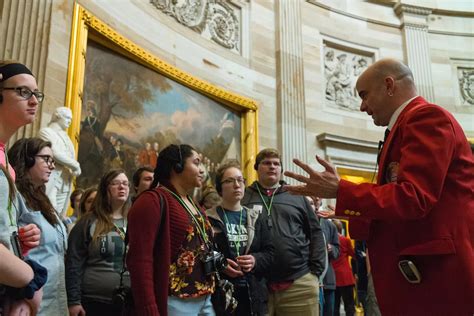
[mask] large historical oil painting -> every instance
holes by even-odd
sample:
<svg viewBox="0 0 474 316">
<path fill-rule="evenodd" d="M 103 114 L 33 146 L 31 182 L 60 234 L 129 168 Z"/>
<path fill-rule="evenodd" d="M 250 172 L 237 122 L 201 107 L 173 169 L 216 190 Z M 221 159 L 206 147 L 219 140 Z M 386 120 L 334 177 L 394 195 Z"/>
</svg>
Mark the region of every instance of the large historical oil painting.
<svg viewBox="0 0 474 316">
<path fill-rule="evenodd" d="M 124 168 L 130 177 L 139 166 L 155 166 L 158 153 L 160 149 L 172 143 L 190 143 L 202 154 L 204 164 L 211 176 L 222 161 L 229 159 L 241 159 L 241 115 L 208 97 L 178 83 L 89 39 L 87 47 L 85 69 L 84 92 L 82 102 L 78 157 L 83 173 L 77 180 L 78 187 L 87 187 L 97 183 L 101 175 L 110 168 Z"/>
</svg>

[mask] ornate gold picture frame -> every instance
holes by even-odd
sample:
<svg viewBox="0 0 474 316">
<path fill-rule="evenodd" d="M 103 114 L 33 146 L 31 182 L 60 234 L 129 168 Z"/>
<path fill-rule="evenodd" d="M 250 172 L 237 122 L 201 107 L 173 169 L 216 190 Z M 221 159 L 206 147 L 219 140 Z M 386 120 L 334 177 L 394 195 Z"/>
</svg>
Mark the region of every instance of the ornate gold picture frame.
<svg viewBox="0 0 474 316">
<path fill-rule="evenodd" d="M 75 145 L 76 152 L 78 152 L 79 142 L 79 137 L 81 130 L 81 120 L 84 116 L 82 112 L 84 108 L 83 102 L 87 101 L 84 96 L 84 84 L 86 80 L 86 57 L 88 45 L 92 42 L 146 68 L 182 86 L 190 89 L 207 98 L 220 105 L 239 116 L 240 120 L 240 159 L 244 175 L 252 182 L 255 178 L 255 173 L 253 169 L 253 164 L 258 148 L 258 107 L 256 101 L 226 90 L 186 73 L 155 56 L 123 36 L 76 3 L 74 8 L 67 81 L 66 100 L 66 106 L 71 108 L 73 115 L 73 120 L 69 130 L 69 134 Z"/>
</svg>

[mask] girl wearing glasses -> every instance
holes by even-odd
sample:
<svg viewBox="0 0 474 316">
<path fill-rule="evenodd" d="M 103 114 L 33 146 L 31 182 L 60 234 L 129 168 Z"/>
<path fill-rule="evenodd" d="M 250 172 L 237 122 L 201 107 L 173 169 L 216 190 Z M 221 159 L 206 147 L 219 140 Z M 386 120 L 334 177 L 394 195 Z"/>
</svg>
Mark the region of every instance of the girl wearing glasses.
<svg viewBox="0 0 474 316">
<path fill-rule="evenodd" d="M 159 154 L 152 187 L 159 182 L 160 186 L 156 189 L 143 192 L 134 203 L 129 213 L 129 251 L 127 255 L 127 262 L 132 283 L 132 291 L 135 302 L 135 315 L 145 316 L 150 315 L 174 316 L 193 315 L 215 315 L 210 298 L 214 290 L 214 282 L 213 271 L 206 271 L 203 259 L 209 254 L 212 231 L 205 214 L 190 196 L 190 192 L 201 186 L 205 172 L 200 167 L 201 159 L 197 152 L 189 145 L 173 145 L 163 149 Z"/>
<path fill-rule="evenodd" d="M 24 87 L 31 91 L 37 91 L 38 87 L 35 79 L 31 72 L 25 65 L 15 62 L 0 61 L 0 258 L 0 286 L 5 285 L 17 288 L 23 288 L 27 286 L 31 289 L 35 286 L 39 288 L 43 284 L 36 282 L 34 276 L 39 274 L 31 266 L 17 257 L 12 251 L 11 237 L 18 233 L 22 249 L 24 251 L 39 245 L 40 231 L 34 224 L 18 228 L 15 210 L 18 196 L 14 185 L 15 177 L 15 171 L 8 162 L 5 145 L 13 134 L 21 127 L 33 122 L 39 105 L 39 100 L 33 95 L 27 98 L 17 90 L 13 90 L 9 88 Z M 0 315 L 18 312 L 33 313 L 37 310 L 40 300 L 40 295 L 36 295 L 34 300 L 28 301 L 21 300 L 13 302 L 0 288 Z"/>
<path fill-rule="evenodd" d="M 222 198 L 221 204 L 206 211 L 211 222 L 214 232 L 214 238 L 218 248 L 227 258 L 228 265 L 223 275 L 234 284 L 234 296 L 238 302 L 237 310 L 234 315 L 266 315 L 267 293 L 266 282 L 264 278 L 265 271 L 269 268 L 273 258 L 273 246 L 270 233 L 267 227 L 265 219 L 256 210 L 243 207 L 240 202 L 244 195 L 245 181 L 237 161 L 230 161 L 219 168 L 216 173 L 216 189 Z"/>
<path fill-rule="evenodd" d="M 39 246 L 29 251 L 26 258 L 39 262 L 47 268 L 48 278 L 43 288 L 43 298 L 37 315 L 63 315 L 67 313 L 67 307 L 64 270 L 64 258 L 66 250 L 67 236 L 67 230 L 60 219 L 45 192 L 45 185 L 48 181 L 51 173 L 55 169 L 51 143 L 37 138 L 26 138 L 16 142 L 8 152 L 8 158 L 16 172 L 16 185 L 26 206 L 26 210 L 19 215 L 19 224 L 35 224 L 42 232 Z"/>
<path fill-rule="evenodd" d="M 130 205 L 129 198 L 129 181 L 124 171 L 120 169 L 112 169 L 101 178 L 91 212 L 83 215 L 73 228 L 70 234 L 66 259 L 66 281 L 69 310 L 69 316 L 81 315 L 94 316 L 122 315 L 122 306 L 118 304 L 113 304 L 112 300 L 114 291 L 120 284 L 121 273 L 123 268 L 123 256 L 125 249 L 124 243 L 127 224 L 126 216 Z M 125 286 L 130 286 L 128 273 L 123 275 L 123 282 Z"/>
</svg>

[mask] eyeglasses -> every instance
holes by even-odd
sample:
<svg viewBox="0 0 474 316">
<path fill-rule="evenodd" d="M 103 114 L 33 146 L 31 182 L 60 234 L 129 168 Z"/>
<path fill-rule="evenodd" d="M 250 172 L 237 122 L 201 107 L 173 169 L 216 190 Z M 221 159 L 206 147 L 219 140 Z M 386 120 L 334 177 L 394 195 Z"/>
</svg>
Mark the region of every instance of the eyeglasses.
<svg viewBox="0 0 474 316">
<path fill-rule="evenodd" d="M 118 186 L 122 185 L 128 187 L 129 185 L 129 181 L 125 181 L 113 180 L 115 181 L 111 181 L 110 184 L 112 186 Z"/>
<path fill-rule="evenodd" d="M 53 167 L 55 164 L 55 159 L 49 155 L 35 155 L 35 157 L 38 157 L 42 159 L 46 163 L 48 167 Z"/>
<path fill-rule="evenodd" d="M 41 103 L 43 101 L 44 97 L 44 93 L 39 91 L 33 91 L 26 87 L 22 86 L 23 87 L 5 87 L 1 89 L 4 90 L 13 90 L 17 91 L 19 95 L 23 98 L 27 100 L 31 98 L 34 95 L 38 101 L 39 102 Z"/>
<path fill-rule="evenodd" d="M 228 178 L 222 181 L 221 183 L 224 184 L 232 184 L 236 183 L 241 185 L 245 185 L 246 181 L 246 179 L 241 177 L 237 177 L 239 178 Z"/>
</svg>

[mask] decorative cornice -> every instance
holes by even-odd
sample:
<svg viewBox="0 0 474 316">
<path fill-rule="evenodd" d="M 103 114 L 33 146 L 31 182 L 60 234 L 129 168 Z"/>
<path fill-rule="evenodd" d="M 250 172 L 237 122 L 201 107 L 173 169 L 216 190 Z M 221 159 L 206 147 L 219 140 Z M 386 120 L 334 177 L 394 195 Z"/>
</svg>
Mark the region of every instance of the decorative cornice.
<svg viewBox="0 0 474 316">
<path fill-rule="evenodd" d="M 422 31 L 428 32 L 428 26 L 426 24 L 416 23 L 409 22 L 405 22 L 401 24 L 401 28 L 407 27 L 409 28 L 416 29 Z"/>
<path fill-rule="evenodd" d="M 364 17 L 349 13 L 345 11 L 338 9 L 333 8 L 327 5 L 321 3 L 316 0 L 305 0 L 309 3 L 319 7 L 335 13 L 343 15 L 348 17 L 375 24 L 398 29 L 400 28 L 400 24 L 389 23 Z"/>
<path fill-rule="evenodd" d="M 372 151 L 374 148 L 376 152 L 378 148 L 378 142 L 358 139 L 326 133 L 323 133 L 316 136 L 317 140 L 324 145 L 326 145 L 330 143 L 337 144 L 355 146 L 362 148 L 366 148 L 368 151 Z"/>
<path fill-rule="evenodd" d="M 321 143 L 325 151 L 326 158 L 330 159 L 332 163 L 339 167 L 370 171 L 374 170 L 378 149 L 378 142 L 374 142 L 370 141 L 352 138 L 325 133 L 317 135 L 317 142 Z"/>
<path fill-rule="evenodd" d="M 320 3 L 316 0 L 306 0 L 306 2 L 319 7 L 338 14 L 359 20 L 374 24 L 394 28 L 401 29 L 405 26 L 402 23 L 398 24 L 385 22 L 360 16 L 346 12 L 342 10 L 336 9 L 324 4 Z M 432 14 L 461 17 L 474 17 L 474 13 L 471 12 L 453 11 L 437 9 L 432 9 Z M 453 36 L 474 37 L 474 33 L 452 32 L 446 31 L 432 30 L 428 29 L 428 33 L 444 35 Z M 429 9 L 419 7 L 419 8 L 429 10 Z"/>
<path fill-rule="evenodd" d="M 398 3 L 393 7 L 395 12 L 399 17 L 405 13 L 413 14 L 417 15 L 426 16 L 431 14 L 433 10 L 428 8 L 406 4 Z"/>
<path fill-rule="evenodd" d="M 474 37 L 474 33 L 469 33 L 451 32 L 447 31 L 433 30 L 428 30 L 429 33 L 434 34 L 444 35 L 453 36 L 471 37 Z"/>
</svg>

